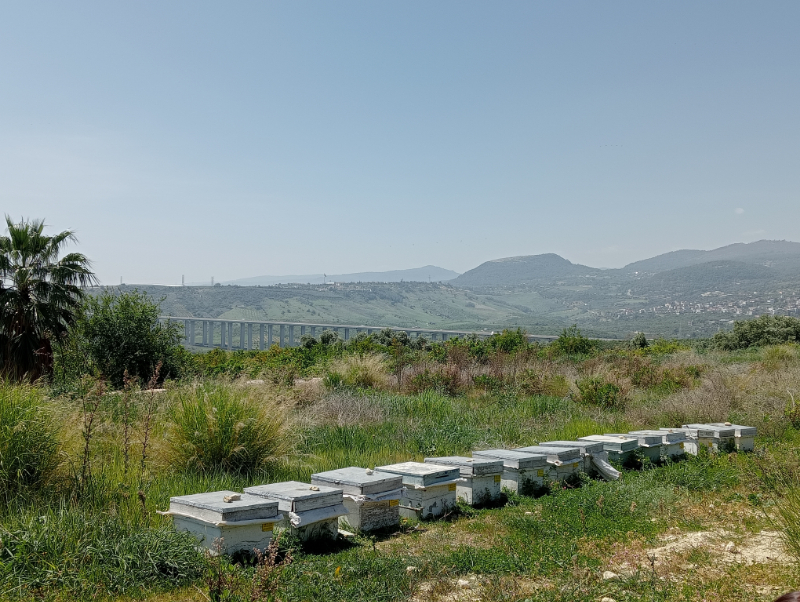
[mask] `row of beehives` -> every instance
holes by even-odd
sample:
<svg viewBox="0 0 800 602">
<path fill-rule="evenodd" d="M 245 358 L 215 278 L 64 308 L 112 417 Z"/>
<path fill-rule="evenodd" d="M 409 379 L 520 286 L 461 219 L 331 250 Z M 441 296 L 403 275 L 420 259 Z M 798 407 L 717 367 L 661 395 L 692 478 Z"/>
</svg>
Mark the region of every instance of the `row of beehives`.
<svg viewBox="0 0 800 602">
<path fill-rule="evenodd" d="M 682 428 L 634 431 L 627 434 L 592 435 L 573 441 L 553 441 L 523 448 L 474 451 L 471 458 L 461 456 L 428 458 L 423 462 L 407 462 L 368 469 L 352 467 L 314 474 L 310 484 L 293 481 L 244 488 L 244 493 L 220 491 L 171 498 L 169 512 L 176 528 L 192 532 L 209 549 L 220 548 L 224 553 L 267 548 L 275 529 L 289 529 L 303 540 L 337 537 L 340 527 L 365 531 L 397 526 L 401 517 L 425 519 L 440 516 L 460 500 L 471 505 L 489 504 L 500 497 L 502 488 L 525 495 L 533 494 L 550 481 L 563 481 L 580 472 L 609 479 L 618 479 L 620 474 L 608 460 L 625 465 L 643 456 L 654 462 L 699 453 L 700 449 L 753 451 L 756 428 L 727 423 L 685 424 Z"/>
</svg>

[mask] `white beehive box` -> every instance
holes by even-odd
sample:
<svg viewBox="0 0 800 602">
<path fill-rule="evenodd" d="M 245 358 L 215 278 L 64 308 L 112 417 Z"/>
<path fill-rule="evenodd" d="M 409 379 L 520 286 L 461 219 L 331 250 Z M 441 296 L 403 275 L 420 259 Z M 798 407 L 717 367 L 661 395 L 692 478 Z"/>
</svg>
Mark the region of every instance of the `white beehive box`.
<svg viewBox="0 0 800 602">
<path fill-rule="evenodd" d="M 459 476 L 459 471 L 458 467 L 416 462 L 404 462 L 375 468 L 380 471 L 400 475 L 403 483 L 403 489 L 399 509 L 400 516 L 415 519 L 423 519 L 436 517 L 455 507 L 457 483 Z"/>
<path fill-rule="evenodd" d="M 593 463 L 593 458 L 607 463 L 608 455 L 604 450 L 602 442 L 580 441 L 551 441 L 538 444 L 542 447 L 579 448 L 583 462 L 583 470 L 588 474 L 595 476 L 598 472 Z"/>
<path fill-rule="evenodd" d="M 399 507 L 402 491 L 402 477 L 398 475 L 356 467 L 350 467 L 311 475 L 311 485 L 320 485 L 340 488 L 343 492 L 343 502 L 348 514 L 339 518 L 340 527 L 363 531 L 371 531 L 384 528 L 399 526 Z"/>
<path fill-rule="evenodd" d="M 500 498 L 503 467 L 503 462 L 499 460 L 473 458 L 458 456 L 425 458 L 425 463 L 431 463 L 441 465 L 459 467 L 460 477 L 456 485 L 456 498 L 470 505 L 484 505 L 492 502 Z"/>
<path fill-rule="evenodd" d="M 736 450 L 735 429 L 731 426 L 715 426 L 708 424 L 686 424 L 682 428 L 695 428 L 710 429 L 713 431 L 715 440 L 714 449 L 718 451 L 728 452 Z"/>
<path fill-rule="evenodd" d="M 172 516 L 174 525 L 177 530 L 188 531 L 198 538 L 202 546 L 215 553 L 219 552 L 229 554 L 240 551 L 265 550 L 271 541 L 275 524 L 283 518 L 277 503 L 259 497 L 236 493 L 232 491 L 218 491 L 170 498 L 170 509 L 163 514 Z"/>
<path fill-rule="evenodd" d="M 580 448 L 576 446 L 570 447 L 526 446 L 528 447 L 517 448 L 514 450 L 526 453 L 545 455 L 550 466 L 550 479 L 558 481 L 562 481 L 577 473 L 581 472 L 583 465 L 583 460 Z"/>
<path fill-rule="evenodd" d="M 580 437 L 579 440 L 598 442 L 603 444 L 604 449 L 609 455 L 609 459 L 624 464 L 632 460 L 636 452 L 640 446 L 637 438 L 630 436 L 591 435 L 584 437 Z"/>
<path fill-rule="evenodd" d="M 686 437 L 685 448 L 687 454 L 697 455 L 702 447 L 710 451 L 717 449 L 717 442 L 715 438 L 713 430 L 709 428 L 668 428 L 662 427 L 658 430 L 674 433 L 681 433 Z"/>
<path fill-rule="evenodd" d="M 639 437 L 644 436 L 655 436 L 661 438 L 661 454 L 662 458 L 668 458 L 673 459 L 685 455 L 686 451 L 685 449 L 687 442 L 686 435 L 681 432 L 671 432 L 656 430 L 636 430 L 628 434 Z"/>
<path fill-rule="evenodd" d="M 534 495 L 542 487 L 549 478 L 549 466 L 545 455 L 528 453 L 502 449 L 473 451 L 473 458 L 503 460 L 503 473 L 501 479 L 501 486 L 522 495 Z"/>
<path fill-rule="evenodd" d="M 606 436 L 628 438 L 633 437 L 638 441 L 639 447 L 639 452 L 653 463 L 660 463 L 662 454 L 662 449 L 663 437 L 660 435 L 646 435 L 642 434 L 634 435 L 629 433 L 627 434 L 613 433 Z"/>
<path fill-rule="evenodd" d="M 348 513 L 343 504 L 343 491 L 338 488 L 312 485 L 295 481 L 249 487 L 244 489 L 245 493 L 278 502 L 278 509 L 286 513 L 286 519 L 275 526 L 279 529 L 289 529 L 302 540 L 337 538 L 338 532 L 338 518 Z"/>
<path fill-rule="evenodd" d="M 754 451 L 754 442 L 757 431 L 756 427 L 732 424 L 727 422 L 725 423 L 710 423 L 709 427 L 734 428 L 736 449 L 740 451 Z"/>
</svg>

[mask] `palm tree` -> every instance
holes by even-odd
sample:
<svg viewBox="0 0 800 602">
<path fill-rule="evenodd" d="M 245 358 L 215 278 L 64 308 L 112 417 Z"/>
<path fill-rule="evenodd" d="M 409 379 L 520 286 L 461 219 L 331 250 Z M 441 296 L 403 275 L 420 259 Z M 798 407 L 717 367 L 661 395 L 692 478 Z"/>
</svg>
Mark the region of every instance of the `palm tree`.
<svg viewBox="0 0 800 602">
<path fill-rule="evenodd" d="M 81 253 L 69 253 L 58 259 L 66 243 L 78 241 L 72 231 L 65 231 L 53 236 L 43 235 L 45 225 L 43 220 L 22 221 L 16 224 L 6 215 L 7 235 L 0 237 L 0 375 L 16 380 L 34 380 L 52 371 L 53 361 L 53 341 L 62 338 L 77 318 L 83 296 L 83 287 L 96 283 L 96 279 L 90 268 L 90 261 Z"/>
</svg>

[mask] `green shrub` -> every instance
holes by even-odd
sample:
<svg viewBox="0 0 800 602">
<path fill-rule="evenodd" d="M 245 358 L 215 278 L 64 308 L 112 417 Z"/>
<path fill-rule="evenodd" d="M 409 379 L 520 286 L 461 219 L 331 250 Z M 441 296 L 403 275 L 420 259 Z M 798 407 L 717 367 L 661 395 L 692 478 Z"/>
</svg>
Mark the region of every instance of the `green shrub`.
<svg viewBox="0 0 800 602">
<path fill-rule="evenodd" d="M 800 319 L 784 316 L 764 315 L 751 320 L 743 320 L 735 321 L 732 332 L 719 332 L 712 339 L 712 345 L 719 349 L 726 350 L 734 350 L 760 346 L 772 345 L 800 341 Z"/>
<path fill-rule="evenodd" d="M 85 301 L 83 315 L 72 330 L 59 358 L 63 364 L 78 366 L 83 362 L 80 372 L 96 371 L 116 387 L 123 387 L 125 372 L 144 381 L 149 380 L 160 362 L 160 379 L 179 377 L 188 361 L 188 354 L 180 344 L 181 337 L 179 324 L 174 323 L 164 324 L 159 322 L 159 304 L 155 302 L 144 292 L 134 291 L 117 294 L 105 291 L 96 297 L 88 296 Z M 56 372 L 67 378 L 81 376 L 62 369 Z"/>
<path fill-rule="evenodd" d="M 201 386 L 180 392 L 175 403 L 171 404 L 168 414 L 172 424 L 169 440 L 175 463 L 186 469 L 204 472 L 221 471 L 235 473 L 250 473 L 283 455 L 287 448 L 285 411 L 274 401 L 259 395 L 257 390 L 227 385 L 216 384 Z"/>
<path fill-rule="evenodd" d="M 649 344 L 645 335 L 643 332 L 637 332 L 632 338 L 629 344 L 632 349 L 641 349 L 648 348 Z"/>
<path fill-rule="evenodd" d="M 457 395 L 461 389 L 461 380 L 459 371 L 453 366 L 444 366 L 433 370 L 426 368 L 413 376 L 409 381 L 408 388 L 411 393 L 420 393 L 426 391 L 437 391 L 443 394 L 450 395 Z"/>
<path fill-rule="evenodd" d="M 623 405 L 623 396 L 620 387 L 612 383 L 607 382 L 599 378 L 592 377 L 579 380 L 576 384 L 579 391 L 579 401 L 583 403 L 609 409 L 618 408 Z"/>
<path fill-rule="evenodd" d="M 368 389 L 373 388 L 383 388 L 388 384 L 387 363 L 383 356 L 373 354 L 369 355 L 353 355 L 343 357 L 333 361 L 326 381 L 328 385 Z"/>
<path fill-rule="evenodd" d="M 519 350 L 527 348 L 528 344 L 527 335 L 522 329 L 518 328 L 515 330 L 504 329 L 501 333 L 494 334 L 487 338 L 485 342 L 487 348 L 496 351 L 501 351 L 505 353 L 511 354 Z"/>
<path fill-rule="evenodd" d="M 564 329 L 557 339 L 551 343 L 551 347 L 558 352 L 569 355 L 588 354 L 595 350 L 598 346 L 598 342 L 583 336 L 581 332 L 576 325 L 572 325 L 571 327 Z"/>
<path fill-rule="evenodd" d="M 520 377 L 520 390 L 527 395 L 546 395 L 556 397 L 565 397 L 569 392 L 569 383 L 563 375 L 559 374 L 551 374 L 528 369 L 523 372 Z"/>
<path fill-rule="evenodd" d="M 40 488 L 47 483 L 57 465 L 57 454 L 58 446 L 55 428 L 43 406 L 44 402 L 38 389 L 25 385 L 14 386 L 8 383 L 0 383 L 0 499 L 18 495 L 28 490 Z"/>
</svg>

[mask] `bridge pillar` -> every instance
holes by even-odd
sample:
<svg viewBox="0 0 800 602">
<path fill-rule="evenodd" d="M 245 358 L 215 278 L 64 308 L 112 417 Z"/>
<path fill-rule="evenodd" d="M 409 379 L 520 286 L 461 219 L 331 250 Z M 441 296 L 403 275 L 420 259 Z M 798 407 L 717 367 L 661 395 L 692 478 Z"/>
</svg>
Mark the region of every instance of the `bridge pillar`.
<svg viewBox="0 0 800 602">
<path fill-rule="evenodd" d="M 316 338 L 316 326 L 311 326 L 310 329 L 310 333 L 312 337 Z"/>
<path fill-rule="evenodd" d="M 268 324 L 266 325 L 267 335 L 267 348 L 271 348 L 273 344 L 273 326 L 272 324 Z"/>
<path fill-rule="evenodd" d="M 228 325 L 228 335 L 227 340 L 228 346 L 228 350 L 231 351 L 233 350 L 233 322 L 229 322 Z"/>
<path fill-rule="evenodd" d="M 344 340 L 345 342 L 349 340 L 350 336 L 350 329 L 348 328 L 344 328 Z"/>
<path fill-rule="evenodd" d="M 294 328 L 293 324 L 288 326 L 289 332 L 289 344 L 290 348 L 295 346 L 294 335 Z"/>
<path fill-rule="evenodd" d="M 282 324 L 279 327 L 279 345 L 282 349 L 285 345 L 285 326 L 286 325 Z"/>
<path fill-rule="evenodd" d="M 247 350 L 251 350 L 253 346 L 253 324 L 248 322 L 247 327 L 247 333 L 248 337 L 247 344 Z"/>
<path fill-rule="evenodd" d="M 265 336 L 265 326 L 264 324 L 260 324 L 259 331 L 259 350 L 264 350 L 265 339 L 264 334 Z"/>
</svg>

